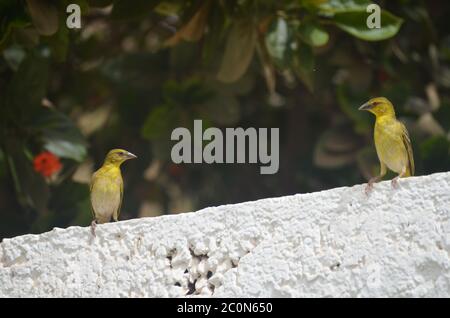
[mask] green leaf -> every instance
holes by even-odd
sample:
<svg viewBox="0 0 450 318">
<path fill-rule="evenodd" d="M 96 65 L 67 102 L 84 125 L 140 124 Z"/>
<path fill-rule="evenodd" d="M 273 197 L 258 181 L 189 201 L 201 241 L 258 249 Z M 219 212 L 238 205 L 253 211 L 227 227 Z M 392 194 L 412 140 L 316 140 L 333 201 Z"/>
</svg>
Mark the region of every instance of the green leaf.
<svg viewBox="0 0 450 318">
<path fill-rule="evenodd" d="M 64 158 L 72 159 L 79 162 L 82 162 L 86 156 L 86 148 L 84 144 L 74 142 L 60 139 L 44 138 L 43 140 L 45 143 L 44 148 L 59 157 Z"/>
<path fill-rule="evenodd" d="M 175 81 L 170 80 L 164 83 L 163 90 L 163 95 L 164 99 L 167 104 L 181 106 L 185 107 L 188 106 L 197 105 L 203 103 L 211 97 L 212 97 L 212 92 L 208 88 L 204 86 L 202 82 L 195 78 L 191 78 L 179 83 Z"/>
<path fill-rule="evenodd" d="M 58 8 L 54 6 L 52 2 L 47 0 L 27 0 L 28 9 L 32 19 L 34 25 L 38 31 L 40 35 L 50 36 L 57 32 L 59 25 Z"/>
<path fill-rule="evenodd" d="M 0 2 L 0 50 L 5 47 L 8 43 L 13 30 L 23 28 L 29 25 L 30 21 L 23 7 L 19 1 L 13 0 L 4 0 Z"/>
<path fill-rule="evenodd" d="M 210 10 L 210 6 L 211 2 L 205 1 L 195 13 L 175 34 L 165 41 L 165 46 L 174 46 L 178 44 L 182 40 L 190 42 L 198 42 L 202 37 L 205 31 L 205 28 L 207 24 L 208 17 Z"/>
<path fill-rule="evenodd" d="M 156 12 L 161 15 L 168 16 L 170 16 L 179 15 L 180 11 L 182 8 L 182 4 L 181 2 L 171 1 L 161 1 L 155 8 L 155 12 Z"/>
<path fill-rule="evenodd" d="M 155 0 L 133 0 L 131 5 L 130 0 L 115 0 L 113 8 L 111 14 L 111 18 L 117 20 L 131 20 L 144 18 L 146 16 L 150 15 L 150 14 L 159 1 Z"/>
<path fill-rule="evenodd" d="M 14 75 L 9 87 L 8 94 L 9 107 L 17 107 L 22 109 L 27 108 L 29 110 L 34 107 L 35 108 L 40 105 L 42 100 L 46 94 L 48 77 L 49 75 L 49 63 L 48 59 L 43 57 L 36 53 L 30 53 L 20 65 L 17 72 Z"/>
<path fill-rule="evenodd" d="M 214 36 L 209 36 L 207 35 L 203 37 L 202 46 L 202 58 L 205 65 L 212 62 L 216 62 L 216 56 L 221 45 L 226 39 L 226 29 L 225 27 L 227 18 L 225 10 L 221 10 L 220 3 L 213 0 L 209 15 L 208 24 L 208 34 L 214 34 Z"/>
<path fill-rule="evenodd" d="M 69 29 L 65 25 L 65 20 L 60 26 L 59 30 L 55 34 L 48 38 L 46 40 L 52 51 L 53 56 L 57 62 L 61 62 L 65 61 L 67 55 L 69 43 Z"/>
<path fill-rule="evenodd" d="M 218 80 L 228 83 L 238 80 L 247 70 L 254 55 L 257 37 L 257 33 L 254 25 L 248 21 L 239 21 L 234 23 L 228 36 L 224 54 L 222 60 L 221 66 L 217 75 Z"/>
<path fill-rule="evenodd" d="M 272 22 L 267 33 L 265 37 L 265 42 L 268 52 L 270 56 L 273 60 L 276 66 L 280 68 L 285 68 L 287 64 L 289 48 L 291 33 L 288 24 L 285 19 L 279 17 Z"/>
<path fill-rule="evenodd" d="M 335 24 L 344 31 L 360 39 L 368 41 L 381 41 L 395 36 L 401 27 L 403 20 L 386 11 L 382 10 L 380 20 L 381 27 L 372 29 L 367 26 L 367 19 L 370 14 L 365 11 L 343 12 L 335 14 L 333 18 Z"/>
<path fill-rule="evenodd" d="M 322 46 L 328 43 L 329 38 L 329 34 L 324 29 L 319 26 L 312 24 L 308 23 L 306 24 L 302 24 L 299 29 L 299 34 L 302 40 L 308 44 L 314 47 L 317 47 Z"/>
<path fill-rule="evenodd" d="M 37 133 L 44 145 L 44 148 L 62 158 L 72 159 L 79 162 L 83 161 L 87 153 L 86 146 L 86 142 L 78 129 L 69 117 L 59 112 L 46 108 L 42 108 L 32 124 L 33 131 Z"/>
<path fill-rule="evenodd" d="M 21 48 L 17 46 L 11 46 L 3 51 L 3 56 L 5 60 L 8 64 L 14 71 L 18 70 L 19 66 L 26 56 L 26 52 Z"/>
<path fill-rule="evenodd" d="M 330 0 L 328 1 L 320 1 L 317 7 L 321 13 L 329 14 L 333 14 L 351 11 L 366 11 L 367 6 L 373 2 L 369 0 Z"/>
<path fill-rule="evenodd" d="M 302 81 L 307 87 L 312 92 L 314 88 L 314 81 L 315 61 L 312 49 L 308 44 L 301 43 L 296 53 L 293 58 L 292 65 L 293 69 L 296 74 Z"/>
</svg>

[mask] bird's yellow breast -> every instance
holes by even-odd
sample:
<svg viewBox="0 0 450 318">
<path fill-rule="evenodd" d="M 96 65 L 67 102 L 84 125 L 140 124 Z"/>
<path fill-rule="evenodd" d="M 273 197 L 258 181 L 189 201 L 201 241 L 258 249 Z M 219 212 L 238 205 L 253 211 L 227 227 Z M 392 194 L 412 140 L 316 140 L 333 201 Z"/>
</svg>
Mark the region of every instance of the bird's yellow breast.
<svg viewBox="0 0 450 318">
<path fill-rule="evenodd" d="M 400 123 L 394 118 L 381 117 L 376 120 L 374 131 L 374 140 L 378 157 L 389 169 L 400 174 L 404 167 L 408 165 L 408 154 L 402 140 L 403 129 Z"/>
<path fill-rule="evenodd" d="M 93 210 L 98 221 L 100 223 L 108 222 L 115 212 L 117 214 L 121 204 L 123 184 L 123 181 L 120 168 L 113 166 L 105 166 L 101 168 L 93 175 L 91 187 L 91 201 Z"/>
</svg>

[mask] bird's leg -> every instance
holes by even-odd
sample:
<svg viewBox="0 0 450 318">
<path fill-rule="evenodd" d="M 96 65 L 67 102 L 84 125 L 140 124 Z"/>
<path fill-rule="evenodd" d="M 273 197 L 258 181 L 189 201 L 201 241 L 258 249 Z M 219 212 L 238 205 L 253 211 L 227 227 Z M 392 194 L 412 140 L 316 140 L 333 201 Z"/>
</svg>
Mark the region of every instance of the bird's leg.
<svg viewBox="0 0 450 318">
<path fill-rule="evenodd" d="M 398 179 L 403 177 L 406 173 L 406 165 L 402 170 L 400 174 L 393 179 L 392 178 L 391 184 L 393 188 L 398 188 Z"/>
<path fill-rule="evenodd" d="M 94 237 L 96 237 L 95 228 L 96 230 L 97 223 L 96 225 L 96 220 L 94 219 L 91 223 L 91 232 Z"/>
<path fill-rule="evenodd" d="M 381 180 L 382 176 L 378 176 L 371 178 L 368 182 L 365 188 L 365 194 L 368 195 L 373 189 L 373 184 Z"/>
<path fill-rule="evenodd" d="M 369 180 L 365 189 L 365 194 L 368 195 L 371 191 L 373 188 L 373 184 L 381 180 L 387 172 L 386 167 L 384 163 L 380 161 L 380 173 L 378 176 L 374 177 Z"/>
</svg>

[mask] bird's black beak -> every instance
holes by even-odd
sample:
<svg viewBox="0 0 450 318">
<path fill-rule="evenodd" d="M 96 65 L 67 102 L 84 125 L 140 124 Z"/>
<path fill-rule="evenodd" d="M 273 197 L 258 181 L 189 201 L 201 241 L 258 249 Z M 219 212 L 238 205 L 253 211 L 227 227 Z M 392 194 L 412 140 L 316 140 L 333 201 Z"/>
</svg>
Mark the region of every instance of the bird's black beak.
<svg viewBox="0 0 450 318">
<path fill-rule="evenodd" d="M 137 157 L 137 156 L 129 152 L 126 154 L 127 159 L 136 159 Z"/>
<path fill-rule="evenodd" d="M 372 105 L 367 102 L 367 103 L 364 104 L 359 107 L 359 110 L 369 110 L 374 106 Z"/>
</svg>

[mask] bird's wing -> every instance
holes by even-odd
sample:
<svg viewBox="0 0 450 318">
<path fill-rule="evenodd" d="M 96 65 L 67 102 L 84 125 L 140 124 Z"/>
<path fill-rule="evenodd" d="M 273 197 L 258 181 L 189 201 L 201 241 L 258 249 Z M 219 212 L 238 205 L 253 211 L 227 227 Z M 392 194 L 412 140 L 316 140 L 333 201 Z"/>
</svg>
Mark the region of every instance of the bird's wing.
<svg viewBox="0 0 450 318">
<path fill-rule="evenodd" d="M 401 122 L 402 132 L 402 140 L 404 145 L 407 152 L 408 160 L 409 172 L 410 176 L 413 176 L 415 172 L 414 160 L 412 147 L 410 138 L 407 130 L 405 126 Z"/>
</svg>

